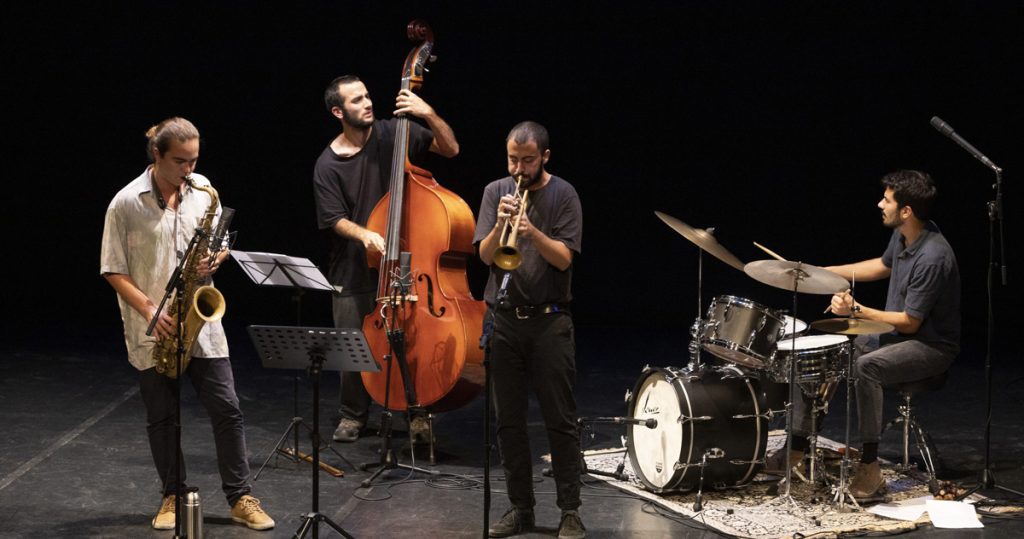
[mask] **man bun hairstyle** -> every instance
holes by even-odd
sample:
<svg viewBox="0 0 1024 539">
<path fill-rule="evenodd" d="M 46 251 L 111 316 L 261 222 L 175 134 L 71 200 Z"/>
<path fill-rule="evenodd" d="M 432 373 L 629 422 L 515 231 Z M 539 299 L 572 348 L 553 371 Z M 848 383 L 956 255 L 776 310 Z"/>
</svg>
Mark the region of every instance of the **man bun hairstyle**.
<svg viewBox="0 0 1024 539">
<path fill-rule="evenodd" d="M 164 120 L 148 129 L 146 133 L 147 141 L 147 153 L 151 163 L 155 158 L 154 150 L 158 155 L 163 155 L 170 147 L 172 141 L 183 143 L 189 140 L 200 138 L 198 130 L 189 120 L 179 117 L 173 117 Z"/>
</svg>

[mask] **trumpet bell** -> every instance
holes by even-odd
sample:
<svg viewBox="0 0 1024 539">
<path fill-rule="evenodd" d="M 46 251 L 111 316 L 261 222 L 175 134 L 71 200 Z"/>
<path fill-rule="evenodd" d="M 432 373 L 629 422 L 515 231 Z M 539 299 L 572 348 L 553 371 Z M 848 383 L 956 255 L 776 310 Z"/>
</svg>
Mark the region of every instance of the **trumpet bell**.
<svg viewBox="0 0 1024 539">
<path fill-rule="evenodd" d="M 519 267 L 522 262 L 522 256 L 516 247 L 507 245 L 498 247 L 495 251 L 493 258 L 494 264 L 507 271 L 513 270 Z"/>
</svg>

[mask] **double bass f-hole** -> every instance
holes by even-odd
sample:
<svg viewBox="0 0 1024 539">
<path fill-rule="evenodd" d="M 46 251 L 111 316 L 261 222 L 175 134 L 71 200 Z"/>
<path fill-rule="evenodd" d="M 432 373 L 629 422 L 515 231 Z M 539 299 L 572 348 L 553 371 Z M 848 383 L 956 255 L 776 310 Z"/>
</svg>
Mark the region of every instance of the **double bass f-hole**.
<svg viewBox="0 0 1024 539">
<path fill-rule="evenodd" d="M 446 310 L 446 306 L 441 306 L 439 311 L 435 311 L 434 304 L 433 283 L 429 275 L 425 274 L 420 274 L 417 279 L 417 281 L 421 281 L 426 280 L 428 301 L 427 305 L 429 311 L 432 316 L 439 318 L 445 314 Z"/>
</svg>

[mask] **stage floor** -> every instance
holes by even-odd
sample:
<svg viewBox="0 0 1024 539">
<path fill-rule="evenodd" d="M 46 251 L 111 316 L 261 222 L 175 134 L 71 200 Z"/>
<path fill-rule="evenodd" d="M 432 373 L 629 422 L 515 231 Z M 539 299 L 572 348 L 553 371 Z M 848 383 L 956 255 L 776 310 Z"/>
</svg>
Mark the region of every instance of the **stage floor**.
<svg viewBox="0 0 1024 539">
<path fill-rule="evenodd" d="M 169 537 L 171 533 L 152 530 L 149 523 L 159 504 L 158 483 L 146 442 L 143 410 L 134 369 L 125 360 L 118 329 L 105 327 L 93 332 L 85 345 L 51 339 L 4 344 L 0 351 L 0 405 L 4 434 L 0 440 L 0 537 Z M 480 537 L 483 519 L 483 401 L 480 397 L 470 405 L 436 418 L 437 464 L 429 467 L 423 450 L 415 462 L 437 472 L 436 476 L 393 469 L 368 490 L 359 485 L 370 474 L 352 465 L 376 461 L 381 441 L 373 431 L 379 418 L 376 408 L 365 436 L 354 444 L 333 444 L 322 457 L 345 472 L 343 479 L 320 473 L 320 511 L 355 537 Z M 255 532 L 233 524 L 219 486 L 210 425 L 188 386 L 183 411 L 183 437 L 190 484 L 201 489 L 206 537 L 292 537 L 313 505 L 311 467 L 275 458 L 254 484 L 254 493 L 278 524 L 272 532 Z M 577 400 L 581 416 L 625 415 L 624 393 L 635 385 L 644 364 L 684 366 L 686 331 L 674 335 L 634 332 L 616 337 L 621 328 L 579 327 Z M 967 345 L 943 391 L 915 398 L 918 416 L 932 436 L 943 460 L 941 478 L 973 483 L 984 466 L 984 348 Z M 229 327 L 237 390 L 245 417 L 250 463 L 255 474 L 293 418 L 293 381 L 299 376 L 299 416 L 311 421 L 311 389 L 303 372 L 263 369 L 246 339 L 243 327 Z M 584 478 L 582 515 L 590 537 L 718 537 L 696 520 L 663 516 L 664 511 L 590 478 Z M 996 358 L 990 462 L 1000 485 L 1024 490 L 1024 418 L 1019 413 L 1024 391 L 1019 382 L 1024 373 L 1019 357 Z M 556 536 L 559 513 L 554 503 L 554 482 L 541 474 L 548 445 L 536 405 L 532 400 L 530 421 L 537 493 L 537 530 L 523 537 Z M 1001 537 L 1024 534 L 1024 520 L 985 518 L 982 530 L 937 530 L 928 525 L 911 533 L 916 537 Z M 323 376 L 320 429 L 328 440 L 337 419 L 338 374 L 328 373 Z M 493 452 L 491 523 L 500 517 L 508 506 L 497 451 Z M 845 391 L 838 391 L 822 434 L 842 441 Z M 601 424 L 586 447 L 616 446 L 624 428 Z M 883 457 L 895 459 L 897 438 L 888 434 L 882 448 Z M 395 447 L 405 447 L 405 420 L 396 420 Z M 310 452 L 310 440 L 304 433 L 299 442 L 301 452 Z M 886 401 L 886 418 L 896 413 L 894 398 Z M 320 536 L 337 536 L 325 525 L 320 525 Z M 413 463 L 405 450 L 400 462 Z"/>
</svg>

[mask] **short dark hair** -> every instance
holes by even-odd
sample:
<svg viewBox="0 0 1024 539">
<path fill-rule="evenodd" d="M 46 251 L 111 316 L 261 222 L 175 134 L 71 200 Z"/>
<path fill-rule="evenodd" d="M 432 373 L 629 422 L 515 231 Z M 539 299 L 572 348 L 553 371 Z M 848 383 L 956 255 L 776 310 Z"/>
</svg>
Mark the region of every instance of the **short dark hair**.
<svg viewBox="0 0 1024 539">
<path fill-rule="evenodd" d="M 542 155 L 549 147 L 549 134 L 545 127 L 533 121 L 523 121 L 513 127 L 506 138 L 506 143 L 511 140 L 515 140 L 516 144 L 525 144 L 532 139 L 535 142 Z"/>
<path fill-rule="evenodd" d="M 330 112 L 333 107 L 337 107 L 342 108 L 344 104 L 344 100 L 339 91 L 339 86 L 343 84 L 347 84 L 361 81 L 358 76 L 352 75 L 343 75 L 333 79 L 325 91 L 324 96 L 324 100 L 327 111 Z"/>
<path fill-rule="evenodd" d="M 899 170 L 885 175 L 880 181 L 884 187 L 892 189 L 894 198 L 899 208 L 910 206 L 916 217 L 921 220 L 925 220 L 929 218 L 932 205 L 937 194 L 937 190 L 933 180 L 930 175 L 924 172 L 913 170 Z"/>
</svg>

